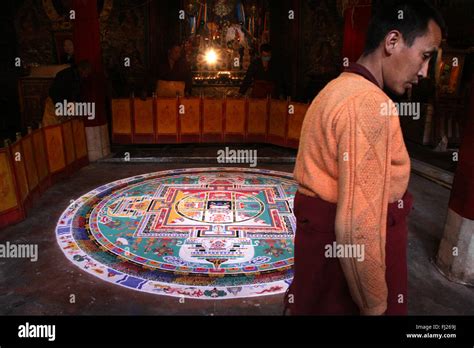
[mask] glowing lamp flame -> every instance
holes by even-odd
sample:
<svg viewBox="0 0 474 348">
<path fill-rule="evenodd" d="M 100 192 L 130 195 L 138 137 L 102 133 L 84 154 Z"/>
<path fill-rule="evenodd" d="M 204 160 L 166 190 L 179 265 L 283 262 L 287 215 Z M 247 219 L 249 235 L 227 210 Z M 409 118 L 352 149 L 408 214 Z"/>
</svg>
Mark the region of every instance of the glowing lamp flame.
<svg viewBox="0 0 474 348">
<path fill-rule="evenodd" d="M 215 65 L 218 59 L 217 53 L 212 49 L 208 51 L 207 51 L 205 55 L 205 58 L 206 62 L 210 65 Z"/>
</svg>

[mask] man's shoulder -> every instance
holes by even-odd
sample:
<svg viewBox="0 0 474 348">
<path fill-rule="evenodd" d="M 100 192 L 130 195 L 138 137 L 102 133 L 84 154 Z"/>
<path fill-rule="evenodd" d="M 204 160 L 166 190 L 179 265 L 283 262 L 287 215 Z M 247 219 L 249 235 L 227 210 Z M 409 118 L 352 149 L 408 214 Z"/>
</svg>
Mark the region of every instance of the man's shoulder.
<svg viewBox="0 0 474 348">
<path fill-rule="evenodd" d="M 339 104 L 349 102 L 355 98 L 360 99 L 369 98 L 379 100 L 386 100 L 388 97 L 383 90 L 373 83 L 362 76 L 354 73 L 342 72 L 339 76 L 328 82 L 328 83 L 320 92 L 317 97 L 323 101 L 331 102 Z"/>
<path fill-rule="evenodd" d="M 339 76 L 328 82 L 326 86 L 319 92 L 312 102 L 308 110 L 308 114 L 313 116 L 307 118 L 322 117 L 327 120 L 339 119 L 343 115 L 349 116 L 355 113 L 364 113 L 364 110 L 373 110 L 374 106 L 381 105 L 389 99 L 383 91 L 376 85 L 362 76 L 351 73 L 341 73 Z M 347 110 L 352 109 L 352 111 Z"/>
<path fill-rule="evenodd" d="M 358 74 L 347 72 L 342 72 L 339 76 L 329 82 L 328 85 L 335 89 L 342 89 L 342 91 L 348 94 L 355 94 L 362 93 L 365 91 L 369 91 L 374 92 L 378 94 L 383 92 L 380 88 L 371 81 L 362 76 Z"/>
<path fill-rule="evenodd" d="M 71 78 L 75 76 L 75 70 L 74 66 L 70 66 L 60 71 L 56 74 L 56 78 L 63 78 L 63 79 L 67 78 Z"/>
</svg>

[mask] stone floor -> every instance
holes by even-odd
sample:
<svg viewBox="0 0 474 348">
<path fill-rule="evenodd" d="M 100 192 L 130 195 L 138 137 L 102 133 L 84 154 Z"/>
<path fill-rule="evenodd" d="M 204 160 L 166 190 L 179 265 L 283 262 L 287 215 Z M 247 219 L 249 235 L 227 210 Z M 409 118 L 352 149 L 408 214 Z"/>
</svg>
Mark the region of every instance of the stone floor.
<svg viewBox="0 0 474 348">
<path fill-rule="evenodd" d="M 204 164 L 108 163 L 94 163 L 82 169 L 71 177 L 54 185 L 43 194 L 30 211 L 26 220 L 0 231 L 0 243 L 38 243 L 39 257 L 37 262 L 21 259 L 0 259 L 0 314 L 15 315 L 29 314 L 36 315 L 84 314 L 129 315 L 280 315 L 282 311 L 282 295 L 245 299 L 205 301 L 185 299 L 181 304 L 178 298 L 158 296 L 127 289 L 102 281 L 80 270 L 66 259 L 56 243 L 54 229 L 57 220 L 70 201 L 98 186 L 117 179 L 154 171 L 183 167 L 199 167 L 210 166 Z M 474 314 L 474 289 L 450 282 L 437 272 L 430 261 L 435 255 L 442 233 L 447 210 L 449 190 L 413 173 L 409 188 L 415 199 L 414 209 L 409 218 L 409 314 L 458 315 Z M 258 165 L 258 167 L 289 172 L 293 170 L 293 164 Z M 75 295 L 76 303 L 70 304 L 71 294 Z"/>
<path fill-rule="evenodd" d="M 458 161 L 453 161 L 453 153 L 460 150 L 456 148 L 448 149 L 446 151 L 442 152 L 435 151 L 435 146 L 423 145 L 419 144 L 409 141 L 405 140 L 406 146 L 411 158 L 413 158 L 424 162 L 437 167 L 453 173 L 455 172 L 457 165 Z"/>
<path fill-rule="evenodd" d="M 163 144 L 155 145 L 151 144 L 143 145 L 116 145 L 112 147 L 113 154 L 110 158 L 120 159 L 124 157 L 124 153 L 128 152 L 131 158 L 148 158 L 152 157 L 156 159 L 168 157 L 172 155 L 175 158 L 183 158 L 206 159 L 211 158 L 215 159 L 217 151 L 225 149 L 227 146 L 229 149 L 250 150 L 257 150 L 259 158 L 264 159 L 271 158 L 292 157 L 296 156 L 297 150 L 274 145 L 261 143 L 257 144 L 253 143 L 230 143 L 220 144 L 212 143 L 204 144 L 185 143 L 183 144 Z"/>
</svg>

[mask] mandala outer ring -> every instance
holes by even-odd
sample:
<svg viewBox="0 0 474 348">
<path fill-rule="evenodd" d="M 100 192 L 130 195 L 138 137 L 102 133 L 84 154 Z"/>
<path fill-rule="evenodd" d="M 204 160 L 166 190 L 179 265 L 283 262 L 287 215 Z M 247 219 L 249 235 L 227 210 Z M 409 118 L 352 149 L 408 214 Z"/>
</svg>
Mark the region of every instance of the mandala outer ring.
<svg viewBox="0 0 474 348">
<path fill-rule="evenodd" d="M 110 277 L 104 276 L 112 269 L 93 258 L 81 249 L 72 235 L 72 221 L 75 213 L 89 201 L 102 194 L 124 185 L 134 184 L 148 179 L 188 173 L 209 172 L 239 172 L 253 174 L 268 175 L 293 180 L 293 175 L 289 173 L 263 169 L 254 169 L 226 167 L 209 167 L 205 168 L 190 168 L 169 170 L 143 174 L 114 181 L 96 188 L 83 195 L 70 204 L 66 210 L 61 214 L 56 227 L 56 239 L 59 246 L 69 261 L 88 273 L 103 280 L 126 288 L 160 295 L 184 298 L 201 299 L 228 299 L 275 295 L 284 293 L 291 282 L 291 278 L 258 284 L 230 286 L 194 286 L 163 282 L 137 277 L 113 268 L 114 276 Z M 97 264 L 93 267 L 89 267 L 76 261 L 74 257 L 84 253 Z M 123 282 L 123 278 L 133 278 L 137 282 L 132 286 Z M 232 293 L 232 288 L 238 288 L 242 288 L 238 294 Z"/>
</svg>

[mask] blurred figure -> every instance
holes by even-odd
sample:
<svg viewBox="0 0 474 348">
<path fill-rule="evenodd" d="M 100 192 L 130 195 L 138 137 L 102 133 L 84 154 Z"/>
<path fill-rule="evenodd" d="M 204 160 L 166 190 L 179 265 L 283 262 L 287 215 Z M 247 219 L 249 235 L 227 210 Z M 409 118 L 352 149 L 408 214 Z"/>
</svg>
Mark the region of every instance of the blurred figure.
<svg viewBox="0 0 474 348">
<path fill-rule="evenodd" d="M 190 96 L 192 88 L 192 77 L 191 70 L 183 54 L 181 45 L 177 44 L 172 44 L 168 50 L 166 58 L 160 63 L 158 73 L 158 80 L 169 81 L 181 81 L 185 83 L 185 94 Z"/>
<path fill-rule="evenodd" d="M 72 40 L 70 39 L 65 39 L 63 43 L 63 50 L 64 52 L 61 57 L 61 64 L 69 64 L 73 65 L 75 63 L 74 58 L 74 45 Z"/>
<path fill-rule="evenodd" d="M 248 69 L 239 91 L 241 95 L 245 94 L 250 86 L 252 86 L 251 97 L 254 98 L 266 98 L 269 93 L 274 99 L 285 95 L 284 80 L 281 72 L 272 60 L 272 47 L 268 44 L 262 44 L 260 47 L 260 57 L 253 60 Z"/>
<path fill-rule="evenodd" d="M 65 99 L 68 102 L 78 102 L 82 100 L 82 96 L 81 92 L 82 82 L 89 77 L 92 71 L 92 66 L 90 62 L 86 60 L 82 60 L 77 64 L 58 72 L 50 88 L 48 97 L 46 101 L 45 109 L 42 122 L 43 127 L 60 123 L 65 118 L 56 116 L 55 109 L 55 103 L 63 103 Z"/>
</svg>

